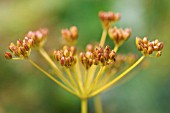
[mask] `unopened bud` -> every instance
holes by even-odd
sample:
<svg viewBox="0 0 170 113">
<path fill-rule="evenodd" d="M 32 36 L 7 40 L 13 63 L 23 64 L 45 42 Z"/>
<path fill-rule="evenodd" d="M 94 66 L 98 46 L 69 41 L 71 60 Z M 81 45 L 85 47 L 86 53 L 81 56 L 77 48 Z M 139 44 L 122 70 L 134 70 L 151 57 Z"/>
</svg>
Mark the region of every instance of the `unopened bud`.
<svg viewBox="0 0 170 113">
<path fill-rule="evenodd" d="M 162 56 L 160 55 L 162 54 L 161 51 L 159 51 L 156 53 L 156 57 Z"/>
<path fill-rule="evenodd" d="M 5 52 L 4 56 L 5 56 L 6 59 L 12 59 L 12 54 L 9 52 Z"/>
</svg>

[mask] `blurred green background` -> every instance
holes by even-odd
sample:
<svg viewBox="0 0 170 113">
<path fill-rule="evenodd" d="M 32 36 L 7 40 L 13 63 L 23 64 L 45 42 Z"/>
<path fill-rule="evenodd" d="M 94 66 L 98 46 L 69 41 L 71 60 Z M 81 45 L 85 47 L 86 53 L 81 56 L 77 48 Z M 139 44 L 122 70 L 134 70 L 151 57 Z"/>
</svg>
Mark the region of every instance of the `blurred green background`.
<svg viewBox="0 0 170 113">
<path fill-rule="evenodd" d="M 102 30 L 100 22 L 98 18 L 98 12 L 101 10 L 119 12 L 123 15 L 121 19 L 116 25 L 120 27 L 130 27 L 132 30 L 132 36 L 120 49 L 119 53 L 135 53 L 140 55 L 135 46 L 135 36 L 141 36 L 139 37 L 147 36 L 151 39 L 155 39 L 157 38 L 164 42 L 165 48 L 164 46 L 163 55 L 157 59 L 148 58 L 151 64 L 143 69 L 137 70 L 136 69 L 135 76 L 125 83 L 121 84 L 102 93 L 102 100 L 104 113 L 170 113 L 170 59 L 170 52 L 168 41 L 170 41 L 170 0 L 69 0 L 12 0 L 0 0 L 0 113 L 80 113 L 80 102 L 78 98 L 66 92 L 33 67 L 26 61 L 7 61 L 3 56 L 4 52 L 8 49 L 8 44 L 13 41 L 14 42 L 19 38 L 23 39 L 28 30 L 35 30 L 42 27 L 46 27 L 50 30 L 49 35 L 45 48 L 47 49 L 58 48 L 60 41 L 60 29 L 69 27 L 72 25 L 76 25 L 79 29 L 78 47 L 84 48 L 86 44 L 90 42 L 99 41 Z M 32 56 L 34 60 L 35 60 L 44 67 L 48 67 L 41 57 L 35 52 Z M 93 100 L 89 99 L 89 112 L 94 113 Z M 112 45 L 112 43 L 108 37 L 106 43 Z"/>
</svg>

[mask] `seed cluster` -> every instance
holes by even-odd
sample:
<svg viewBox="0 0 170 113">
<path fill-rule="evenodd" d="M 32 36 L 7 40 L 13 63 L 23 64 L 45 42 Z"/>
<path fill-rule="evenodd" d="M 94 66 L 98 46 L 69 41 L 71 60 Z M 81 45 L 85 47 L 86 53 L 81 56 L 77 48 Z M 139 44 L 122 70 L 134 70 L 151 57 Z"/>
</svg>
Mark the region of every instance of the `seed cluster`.
<svg viewBox="0 0 170 113">
<path fill-rule="evenodd" d="M 62 29 L 61 32 L 62 36 L 66 41 L 70 43 L 71 41 L 71 43 L 76 41 L 78 37 L 78 30 L 76 26 L 72 26 L 72 27 L 69 28 L 71 29 Z"/>
<path fill-rule="evenodd" d="M 116 44 L 120 45 L 130 37 L 131 33 L 131 29 L 127 28 L 123 30 L 122 28 L 119 29 L 116 27 L 112 28 L 111 27 L 108 31 L 108 33 L 110 37 L 115 43 Z"/>
<path fill-rule="evenodd" d="M 103 47 L 98 46 L 94 48 L 93 47 L 92 45 L 87 45 L 85 54 L 84 52 L 81 52 L 80 55 L 80 59 L 82 64 L 84 65 L 86 69 L 89 69 L 93 64 L 96 65 L 108 65 L 114 61 L 115 61 L 116 54 L 112 49 L 111 51 L 110 46 L 106 46 L 105 48 L 101 48 Z"/>
<path fill-rule="evenodd" d="M 76 53 L 76 48 L 74 46 L 68 47 L 69 46 L 64 46 L 62 50 L 55 50 L 53 53 L 54 58 L 58 61 L 60 61 L 60 64 L 63 66 L 68 67 L 73 66 L 76 62 L 76 58 L 74 56 Z"/>
<path fill-rule="evenodd" d="M 11 52 L 12 52 L 15 57 L 26 58 L 28 58 L 30 54 L 31 48 L 33 46 L 34 42 L 34 40 L 30 38 L 26 37 L 25 36 L 24 40 L 19 40 L 21 39 L 17 40 L 16 46 L 14 43 L 10 43 L 9 47 L 8 47 Z M 7 52 L 3 55 L 8 59 L 12 59 L 12 54 L 9 52 Z"/>
<path fill-rule="evenodd" d="M 106 12 L 100 11 L 99 13 L 99 17 L 102 22 L 104 28 L 108 28 L 111 27 L 112 23 L 113 23 L 119 20 L 120 18 L 120 14 L 119 13 L 115 13 L 108 11 L 110 12 Z"/>
<path fill-rule="evenodd" d="M 162 56 L 161 55 L 161 51 L 163 48 L 163 43 L 157 40 L 151 41 L 149 41 L 147 37 L 145 37 L 142 39 L 138 37 L 136 39 L 136 44 L 139 51 L 140 51 L 145 55 L 151 55 L 155 50 L 156 52 L 156 57 Z"/>
<path fill-rule="evenodd" d="M 48 32 L 48 30 L 46 29 L 39 29 L 39 30 L 32 32 L 34 31 L 29 31 L 26 36 L 26 37 L 30 38 L 34 40 L 34 45 L 32 46 L 36 47 L 39 47 L 43 45 L 47 36 Z"/>
<path fill-rule="evenodd" d="M 30 54 L 31 48 L 32 47 L 36 47 L 42 45 L 42 43 L 43 43 L 46 36 L 47 36 L 48 30 L 46 29 L 41 29 L 34 32 L 30 31 L 28 33 L 23 40 L 19 40 L 21 39 L 17 40 L 16 46 L 14 43 L 10 43 L 9 48 L 8 46 L 9 50 L 13 53 L 7 52 L 6 51 L 4 55 L 6 59 L 12 59 L 12 54 L 16 57 L 24 58 L 28 58 Z"/>
</svg>

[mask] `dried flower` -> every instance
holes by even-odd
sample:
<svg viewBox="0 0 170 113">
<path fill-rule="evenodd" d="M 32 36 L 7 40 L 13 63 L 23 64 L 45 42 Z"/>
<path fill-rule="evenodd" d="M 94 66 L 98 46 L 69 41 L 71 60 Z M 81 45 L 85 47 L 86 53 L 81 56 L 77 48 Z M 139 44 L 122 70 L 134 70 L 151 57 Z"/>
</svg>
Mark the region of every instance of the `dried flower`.
<svg viewBox="0 0 170 113">
<path fill-rule="evenodd" d="M 110 37 L 114 42 L 115 44 L 121 46 L 119 45 L 123 45 L 121 44 L 128 39 L 130 37 L 131 33 L 131 29 L 127 28 L 123 30 L 123 29 L 120 28 L 119 30 L 117 27 L 113 27 L 115 28 L 109 28 L 109 29 L 108 33 Z"/>
<path fill-rule="evenodd" d="M 115 61 L 116 54 L 112 49 L 111 51 L 110 46 L 105 46 L 107 47 L 103 48 L 99 46 L 97 46 L 93 49 L 91 48 L 94 48 L 90 45 L 87 45 L 86 50 L 87 50 L 86 53 L 82 52 L 80 53 L 80 57 L 81 63 L 86 67 L 84 68 L 89 69 L 93 64 L 96 65 L 101 65 L 103 66 L 108 65 L 113 62 Z"/>
<path fill-rule="evenodd" d="M 161 51 L 163 48 L 163 43 L 157 40 L 151 41 L 149 41 L 147 37 L 145 37 L 142 39 L 138 37 L 136 37 L 136 43 L 138 50 L 142 52 L 143 55 L 148 56 L 152 54 L 153 52 L 157 52 L 155 56 L 157 57 L 161 56 Z"/>
<path fill-rule="evenodd" d="M 120 14 L 119 13 L 115 13 L 111 12 L 112 11 L 106 12 L 100 11 L 99 13 L 99 17 L 102 22 L 104 28 L 107 29 L 110 27 L 111 27 L 112 24 L 116 22 L 120 19 Z"/>
<path fill-rule="evenodd" d="M 60 61 L 60 64 L 63 66 L 68 67 L 73 66 L 76 62 L 76 58 L 74 56 L 76 53 L 76 48 L 74 46 L 68 47 L 69 46 L 64 46 L 62 50 L 56 50 L 53 52 L 54 58 L 58 61 Z"/>
<path fill-rule="evenodd" d="M 46 29 L 40 29 L 36 31 L 29 31 L 26 36 L 27 37 L 30 39 L 32 39 L 34 42 L 33 46 L 36 47 L 40 47 L 44 45 L 48 32 L 48 30 Z"/>
<path fill-rule="evenodd" d="M 71 44 L 75 44 L 76 40 L 77 42 L 78 34 L 78 30 L 76 26 L 72 26 L 72 27 L 69 28 L 71 29 L 62 29 L 61 32 L 63 38 L 70 44 L 71 42 Z"/>
</svg>

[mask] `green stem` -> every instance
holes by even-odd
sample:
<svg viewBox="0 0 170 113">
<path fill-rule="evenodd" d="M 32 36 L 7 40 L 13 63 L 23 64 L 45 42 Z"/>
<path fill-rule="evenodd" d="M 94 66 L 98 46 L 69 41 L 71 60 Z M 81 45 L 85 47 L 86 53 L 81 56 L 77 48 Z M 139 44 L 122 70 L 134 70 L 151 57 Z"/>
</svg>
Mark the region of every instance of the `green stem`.
<svg viewBox="0 0 170 113">
<path fill-rule="evenodd" d="M 119 45 L 115 45 L 114 50 L 116 53 L 118 51 L 119 47 Z"/>
<path fill-rule="evenodd" d="M 67 91 L 79 97 L 79 95 L 78 95 L 73 91 L 67 87 L 59 81 L 56 79 L 51 75 L 43 69 L 30 59 L 27 60 L 32 64 L 32 65 L 38 69 L 48 77 L 57 84 Z"/>
<path fill-rule="evenodd" d="M 88 104 L 87 99 L 82 99 L 81 102 L 81 113 L 88 113 L 88 108 L 87 104 L 87 102 Z"/>
<path fill-rule="evenodd" d="M 100 42 L 100 46 L 103 47 L 104 46 L 107 34 L 107 29 L 103 29 L 103 30 Z"/>
<path fill-rule="evenodd" d="M 94 97 L 94 101 L 95 113 L 103 113 L 102 104 L 100 95 L 98 95 Z"/>
</svg>

